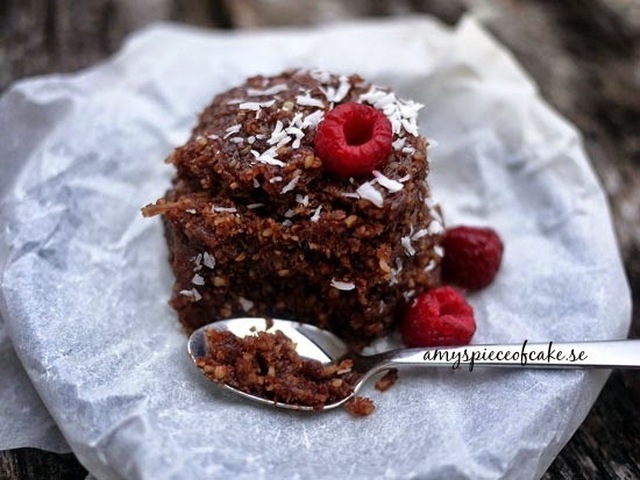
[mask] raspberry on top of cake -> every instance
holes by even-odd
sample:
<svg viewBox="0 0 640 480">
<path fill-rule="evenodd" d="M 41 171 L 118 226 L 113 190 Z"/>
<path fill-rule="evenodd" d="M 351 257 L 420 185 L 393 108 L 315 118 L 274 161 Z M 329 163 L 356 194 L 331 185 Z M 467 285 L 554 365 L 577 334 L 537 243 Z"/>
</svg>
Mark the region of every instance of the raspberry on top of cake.
<svg viewBox="0 0 640 480">
<path fill-rule="evenodd" d="M 427 143 L 418 133 L 419 103 L 399 98 L 392 90 L 371 84 L 357 75 L 341 76 L 318 70 L 291 70 L 275 76 L 256 76 L 237 87 L 220 94 L 204 109 L 188 141 L 167 157 L 177 170 L 171 189 L 159 201 L 142 209 L 146 216 L 162 214 L 175 282 L 171 303 L 188 331 L 217 319 L 248 315 L 270 315 L 312 323 L 332 330 L 357 347 L 389 331 L 413 297 L 438 284 L 442 250 L 440 244 L 444 230 L 438 209 L 434 207 L 426 180 L 428 174 Z"/>
</svg>

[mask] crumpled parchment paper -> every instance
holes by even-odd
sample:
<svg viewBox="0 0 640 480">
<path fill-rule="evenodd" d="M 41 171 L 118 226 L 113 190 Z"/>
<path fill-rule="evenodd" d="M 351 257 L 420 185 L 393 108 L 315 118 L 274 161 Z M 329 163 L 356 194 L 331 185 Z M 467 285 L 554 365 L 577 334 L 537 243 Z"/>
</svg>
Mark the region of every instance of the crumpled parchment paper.
<svg viewBox="0 0 640 480">
<path fill-rule="evenodd" d="M 628 291 L 603 194 L 583 152 L 578 132 L 540 100 L 534 85 L 509 56 L 469 17 L 452 31 L 426 17 L 348 24 L 315 29 L 223 34 L 161 24 L 135 35 L 121 52 L 108 62 L 73 76 L 51 76 L 18 83 L 0 99 L 0 156 L 5 194 L 0 207 L 1 311 L 8 333 L 31 381 L 74 452 L 96 477 L 105 479 L 294 478 L 535 478 L 541 475 L 586 415 L 606 378 L 606 371 L 404 370 L 396 386 L 384 394 L 365 388 L 378 407 L 368 419 L 354 419 L 342 410 L 312 415 L 267 408 L 238 399 L 206 382 L 184 352 L 186 339 L 167 304 L 172 280 L 159 219 L 143 219 L 139 209 L 165 192 L 172 172 L 161 160 L 186 139 L 198 113 L 216 93 L 241 82 L 248 75 L 276 73 L 288 67 L 310 66 L 360 75 L 428 106 L 421 112 L 420 133 L 439 142 L 429 150 L 433 164 L 430 183 L 448 224 L 490 225 L 501 233 L 506 246 L 503 268 L 491 287 L 470 296 L 479 326 L 473 343 L 624 338 L 631 318 Z"/>
<path fill-rule="evenodd" d="M 0 400 L 0 450 L 6 450 L 25 447 L 38 448 L 61 453 L 68 452 L 69 448 L 58 428 L 46 409 L 25 372 L 15 352 L 10 339 L 6 333 L 3 320 L 0 316 Z"/>
</svg>

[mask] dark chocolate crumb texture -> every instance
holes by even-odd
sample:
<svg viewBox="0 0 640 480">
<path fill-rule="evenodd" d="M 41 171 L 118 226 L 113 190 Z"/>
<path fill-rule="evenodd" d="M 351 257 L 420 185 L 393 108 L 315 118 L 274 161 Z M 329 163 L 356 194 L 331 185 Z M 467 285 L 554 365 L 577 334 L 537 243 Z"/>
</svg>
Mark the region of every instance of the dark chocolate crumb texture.
<svg viewBox="0 0 640 480">
<path fill-rule="evenodd" d="M 361 376 L 352 371 L 352 361 L 344 358 L 338 363 L 324 365 L 317 361 L 303 358 L 296 351 L 294 342 L 278 330 L 272 333 L 263 331 L 256 334 L 241 338 L 228 331 L 221 331 L 211 328 L 206 331 L 207 355 L 197 359 L 197 365 L 210 380 L 229 385 L 246 393 L 284 404 L 308 406 L 321 411 L 326 404 L 340 401 L 352 394 L 355 384 Z"/>
<path fill-rule="evenodd" d="M 388 332 L 402 314 L 406 305 L 417 295 L 439 283 L 443 225 L 438 209 L 434 207 L 426 180 L 428 174 L 427 143 L 418 133 L 417 118 L 420 104 L 398 98 L 391 90 L 368 83 L 358 76 L 339 76 L 316 70 L 294 70 L 273 77 L 255 76 L 242 85 L 217 96 L 203 112 L 187 143 L 174 151 L 166 160 L 177 168 L 172 187 L 161 200 L 142 209 L 146 216 L 162 214 L 175 280 L 171 303 L 188 331 L 218 319 L 240 316 L 274 316 L 308 322 L 332 330 L 357 347 Z M 369 174 L 345 178 L 329 173 L 314 148 L 315 132 L 327 113 L 339 105 L 351 102 L 366 104 L 384 113 L 392 127 L 392 147 L 387 159 Z"/>
</svg>

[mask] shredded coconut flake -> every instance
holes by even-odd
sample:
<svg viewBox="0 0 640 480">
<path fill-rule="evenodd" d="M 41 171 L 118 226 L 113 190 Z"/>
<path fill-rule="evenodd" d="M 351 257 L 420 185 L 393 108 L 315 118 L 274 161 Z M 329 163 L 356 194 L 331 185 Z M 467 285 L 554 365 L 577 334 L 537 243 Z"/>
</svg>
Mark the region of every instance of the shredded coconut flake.
<svg viewBox="0 0 640 480">
<path fill-rule="evenodd" d="M 351 282 L 347 282 L 341 281 L 335 279 L 331 279 L 331 286 L 339 290 L 345 291 L 349 291 L 355 289 L 355 284 Z"/>
<path fill-rule="evenodd" d="M 395 193 L 403 189 L 403 184 L 395 180 L 390 179 L 380 172 L 374 169 L 373 174 L 376 179 L 377 179 L 378 183 L 392 193 Z"/>
<path fill-rule="evenodd" d="M 402 294 L 404 298 L 407 303 L 411 301 L 413 298 L 415 294 L 415 290 L 411 290 L 407 291 L 402 293 L 404 294 Z"/>
<path fill-rule="evenodd" d="M 291 217 L 295 216 L 295 211 L 291 209 L 289 209 L 284 213 L 284 217 L 287 218 L 293 218 Z"/>
<path fill-rule="evenodd" d="M 240 144 L 244 143 L 244 139 L 241 137 L 233 137 L 229 139 L 229 141 L 236 144 Z"/>
<path fill-rule="evenodd" d="M 423 237 L 429 234 L 429 230 L 427 229 L 421 229 L 419 230 L 411 236 L 411 239 L 415 241 L 416 240 L 418 240 Z"/>
<path fill-rule="evenodd" d="M 287 136 L 285 136 L 277 143 L 275 148 L 278 149 L 283 146 L 287 144 L 291 141 L 291 137 Z"/>
<path fill-rule="evenodd" d="M 418 132 L 417 120 L 418 111 L 424 106 L 416 102 L 398 99 L 393 92 L 389 92 L 372 85 L 368 91 L 360 95 L 359 101 L 368 103 L 381 110 L 388 118 L 392 126 L 393 133 L 399 135 L 403 129 L 410 134 L 417 136 Z"/>
<path fill-rule="evenodd" d="M 296 136 L 295 137 L 295 139 L 292 145 L 292 148 L 296 149 L 300 147 L 300 145 L 301 141 L 305 134 L 300 128 L 294 127 L 289 127 L 285 130 L 287 134 Z"/>
<path fill-rule="evenodd" d="M 202 269 L 202 263 L 203 255 L 199 253 L 198 255 L 191 258 L 190 261 L 195 264 L 193 271 L 196 272 Z"/>
<path fill-rule="evenodd" d="M 247 96 L 271 96 L 285 91 L 289 89 L 288 84 L 277 84 L 265 89 L 261 89 L 247 88 Z"/>
<path fill-rule="evenodd" d="M 255 150 L 251 150 L 251 153 L 255 156 L 256 161 L 267 164 L 271 165 L 280 166 L 285 166 L 285 163 L 281 161 L 276 158 L 276 152 L 277 150 L 275 146 L 261 153 Z"/>
<path fill-rule="evenodd" d="M 395 150 L 400 150 L 404 147 L 406 140 L 406 138 L 404 137 L 399 137 L 399 138 L 395 140 L 392 144 L 392 146 L 394 149 Z"/>
<path fill-rule="evenodd" d="M 284 125 L 282 121 L 278 120 L 274 129 L 267 143 L 270 145 L 274 145 L 279 143 L 283 139 L 288 136 L 284 130 Z"/>
<path fill-rule="evenodd" d="M 339 102 L 343 100 L 346 96 L 350 90 L 352 86 L 347 76 L 340 76 L 340 83 L 337 89 L 333 87 L 329 86 L 325 89 L 321 89 L 329 102 Z"/>
<path fill-rule="evenodd" d="M 313 214 L 310 218 L 310 221 L 315 222 L 313 223 L 318 222 L 322 208 L 322 204 L 315 209 Z"/>
<path fill-rule="evenodd" d="M 296 201 L 306 207 L 307 206 L 309 205 L 309 196 L 307 195 L 303 196 L 300 194 L 296 194 Z"/>
<path fill-rule="evenodd" d="M 254 209 L 259 208 L 264 206 L 264 203 L 252 203 L 247 205 L 247 209 Z"/>
<path fill-rule="evenodd" d="M 437 256 L 442 257 L 444 256 L 444 250 L 442 246 L 438 245 L 437 244 L 434 248 L 434 252 Z"/>
<path fill-rule="evenodd" d="M 399 279 L 399 275 L 403 269 L 403 261 L 401 257 L 397 257 L 395 261 L 395 268 L 391 267 L 391 278 L 388 285 L 392 286 L 398 283 Z"/>
<path fill-rule="evenodd" d="M 411 256 L 415 255 L 416 251 L 413 247 L 411 237 L 412 236 L 408 235 L 401 238 L 401 243 L 405 250 L 405 252 L 407 256 Z"/>
<path fill-rule="evenodd" d="M 409 155 L 413 155 L 415 152 L 415 148 L 411 146 L 407 146 L 402 148 L 401 152 Z"/>
<path fill-rule="evenodd" d="M 196 273 L 193 277 L 191 281 L 194 285 L 198 285 L 201 286 L 205 284 L 205 282 L 204 278 L 200 275 Z"/>
<path fill-rule="evenodd" d="M 216 140 L 220 138 L 218 135 L 214 134 L 211 134 L 207 135 L 207 138 L 212 140 Z"/>
<path fill-rule="evenodd" d="M 409 133 L 415 136 L 418 136 L 418 129 L 417 124 L 416 122 L 406 118 L 402 118 L 401 123 L 405 130 Z"/>
<path fill-rule="evenodd" d="M 350 82 L 348 77 L 344 76 L 340 76 L 340 84 L 336 92 L 331 101 L 336 102 L 340 102 L 346 97 L 350 90 L 352 86 Z"/>
<path fill-rule="evenodd" d="M 284 194 L 294 189 L 298 182 L 301 176 L 302 175 L 296 175 L 284 186 L 280 193 Z"/>
<path fill-rule="evenodd" d="M 245 312 L 249 312 L 253 307 L 254 306 L 254 302 L 250 300 L 240 296 L 239 298 L 238 296 L 238 301 L 241 307 Z"/>
<path fill-rule="evenodd" d="M 275 176 L 270 179 L 269 178 L 269 183 L 273 184 L 276 183 L 280 182 L 284 179 L 280 176 Z"/>
<path fill-rule="evenodd" d="M 212 205 L 211 210 L 211 212 L 216 213 L 236 213 L 237 211 L 238 210 L 234 207 L 223 207 Z"/>
<path fill-rule="evenodd" d="M 427 265 L 424 270 L 426 272 L 431 272 L 435 269 L 437 265 L 435 261 L 432 258 Z"/>
<path fill-rule="evenodd" d="M 226 134 L 224 137 L 225 139 L 241 131 L 241 126 L 240 124 L 236 124 L 229 127 L 225 130 Z"/>
<path fill-rule="evenodd" d="M 275 102 L 275 100 L 269 100 L 271 101 L 259 102 L 245 102 L 240 104 L 239 107 L 240 109 L 247 110 L 257 111 L 261 109 L 262 108 L 267 108 L 272 106 Z"/>
<path fill-rule="evenodd" d="M 301 106 L 311 106 L 315 107 L 324 108 L 324 103 L 320 100 L 312 97 L 308 94 L 304 96 L 299 94 L 296 98 L 296 102 Z"/>
<path fill-rule="evenodd" d="M 428 233 L 431 235 L 438 235 L 444 232 L 444 228 L 442 224 L 438 221 L 436 220 L 432 220 L 429 224 L 427 228 L 428 228 Z"/>
<path fill-rule="evenodd" d="M 343 195 L 341 196 L 348 198 L 353 198 L 357 199 L 361 198 L 359 194 L 354 192 L 344 192 L 340 194 Z"/>
<path fill-rule="evenodd" d="M 206 267 L 210 269 L 214 269 L 216 264 L 215 259 L 210 253 L 206 252 L 203 255 L 203 263 Z"/>
<path fill-rule="evenodd" d="M 196 209 L 190 208 L 191 209 L 186 209 L 185 211 L 186 213 L 195 214 L 197 213 Z"/>
<path fill-rule="evenodd" d="M 372 182 L 366 182 L 356 189 L 356 193 L 358 194 L 360 198 L 365 199 L 369 201 L 379 208 L 382 208 L 384 200 L 382 194 L 374 187 Z M 343 194 L 346 196 L 348 194 Z"/>
<path fill-rule="evenodd" d="M 301 112 L 297 112 L 294 116 L 290 121 L 289 123 L 289 127 L 301 127 L 302 125 L 302 118 L 303 114 Z"/>
<path fill-rule="evenodd" d="M 305 117 L 302 123 L 302 128 L 307 128 L 309 127 L 314 128 L 323 120 L 324 116 L 324 111 L 318 110 Z"/>
<path fill-rule="evenodd" d="M 189 290 L 182 290 L 179 292 L 180 294 L 191 298 L 195 301 L 197 302 L 201 300 L 202 298 L 201 294 L 199 293 L 197 289 L 193 288 Z"/>
</svg>

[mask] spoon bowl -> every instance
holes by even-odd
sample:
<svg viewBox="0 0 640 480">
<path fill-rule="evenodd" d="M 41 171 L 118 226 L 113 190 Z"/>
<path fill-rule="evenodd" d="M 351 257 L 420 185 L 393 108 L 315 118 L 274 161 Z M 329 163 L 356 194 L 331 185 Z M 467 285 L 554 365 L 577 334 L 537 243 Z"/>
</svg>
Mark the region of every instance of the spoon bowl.
<svg viewBox="0 0 640 480">
<path fill-rule="evenodd" d="M 351 394 L 344 398 L 324 405 L 323 410 L 329 410 L 343 405 L 355 396 L 365 382 L 374 375 L 388 369 L 406 366 L 449 367 L 455 369 L 466 367 L 471 371 L 476 367 L 499 367 L 553 369 L 599 368 L 640 368 L 640 339 L 636 339 L 561 343 L 554 342 L 509 344 L 479 345 L 402 349 L 364 356 L 352 351 L 345 342 L 330 332 L 308 324 L 287 320 L 252 317 L 244 317 L 218 321 L 195 330 L 189 338 L 187 346 L 188 353 L 195 364 L 201 358 L 207 356 L 206 333 L 209 329 L 228 331 L 241 338 L 261 331 L 272 332 L 279 330 L 294 342 L 296 351 L 301 357 L 318 361 L 324 365 L 334 364 L 347 357 L 353 362 L 352 370 L 360 375 Z M 308 411 L 317 410 L 310 406 L 279 402 L 244 392 L 225 383 L 215 383 L 245 398 L 281 408 Z"/>
<path fill-rule="evenodd" d="M 349 347 L 339 338 L 332 333 L 311 325 L 298 322 L 278 319 L 268 320 L 264 318 L 244 317 L 219 321 L 202 327 L 194 331 L 189 338 L 187 346 L 189 356 L 196 364 L 199 357 L 206 357 L 206 330 L 213 328 L 220 331 L 228 331 L 241 338 L 249 335 L 253 335 L 260 331 L 267 331 L 274 332 L 279 330 L 294 342 L 296 346 L 296 352 L 305 359 L 316 360 L 325 365 L 333 363 L 346 356 L 350 351 Z M 298 410 L 314 410 L 309 406 L 284 403 L 249 394 L 222 382 L 221 386 L 241 396 L 263 403 L 282 408 Z M 325 405 L 324 409 L 334 408 L 347 401 L 349 397 L 338 404 Z"/>
</svg>

